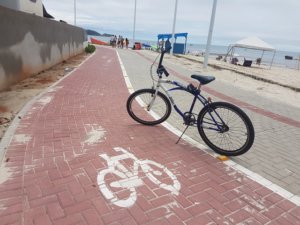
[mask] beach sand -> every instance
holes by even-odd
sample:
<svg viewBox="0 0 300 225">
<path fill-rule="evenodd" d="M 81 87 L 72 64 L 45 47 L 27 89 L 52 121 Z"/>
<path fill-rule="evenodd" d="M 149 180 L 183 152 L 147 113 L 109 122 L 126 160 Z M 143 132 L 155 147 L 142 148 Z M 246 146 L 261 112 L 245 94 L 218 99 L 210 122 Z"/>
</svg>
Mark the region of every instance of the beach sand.
<svg viewBox="0 0 300 225">
<path fill-rule="evenodd" d="M 273 67 L 269 70 L 269 66 L 254 66 L 250 68 L 234 65 L 213 59 L 209 59 L 209 67 L 203 70 L 203 57 L 187 55 L 185 56 L 176 56 L 166 55 L 165 59 L 170 62 L 188 69 L 193 73 L 212 75 L 217 79 L 223 82 L 229 83 L 235 87 L 237 87 L 254 92 L 262 96 L 300 108 L 300 71 L 286 68 Z M 0 140 L 5 132 L 14 118 L 26 103 L 35 96 L 42 92 L 46 88 L 63 77 L 80 64 L 88 55 L 84 53 L 55 66 L 50 69 L 25 80 L 13 86 L 7 91 L 0 92 Z M 141 50 L 142 53 L 146 55 L 148 54 L 157 56 L 158 53 L 146 50 Z M 260 78 L 268 80 L 268 81 L 257 80 Z M 270 82 L 279 83 L 277 84 L 271 84 Z"/>
</svg>

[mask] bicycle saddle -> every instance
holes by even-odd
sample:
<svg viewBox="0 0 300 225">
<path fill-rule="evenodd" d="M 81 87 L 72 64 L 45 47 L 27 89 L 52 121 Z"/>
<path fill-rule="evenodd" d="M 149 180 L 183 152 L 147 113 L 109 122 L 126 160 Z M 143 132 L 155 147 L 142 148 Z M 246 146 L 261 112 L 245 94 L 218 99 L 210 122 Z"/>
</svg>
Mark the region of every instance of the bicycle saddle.
<svg viewBox="0 0 300 225">
<path fill-rule="evenodd" d="M 198 80 L 202 85 L 208 84 L 209 83 L 214 80 L 215 80 L 215 77 L 211 76 L 198 75 L 194 74 L 190 76 L 192 77 L 191 78 Z"/>
</svg>

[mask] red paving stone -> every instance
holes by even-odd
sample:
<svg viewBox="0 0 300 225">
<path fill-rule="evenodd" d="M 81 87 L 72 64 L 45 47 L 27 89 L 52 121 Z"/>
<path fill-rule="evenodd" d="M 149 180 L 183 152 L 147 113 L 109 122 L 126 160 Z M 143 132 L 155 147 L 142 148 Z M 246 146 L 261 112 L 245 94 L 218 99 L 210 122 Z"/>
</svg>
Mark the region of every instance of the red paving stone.
<svg viewBox="0 0 300 225">
<path fill-rule="evenodd" d="M 0 208 L 1 224 L 21 224 L 25 225 L 46 224 L 88 224 L 198 224 L 300 224 L 300 208 L 241 174 L 232 175 L 232 169 L 203 151 L 185 143 L 175 144 L 177 137 L 161 126 L 150 127 L 137 124 L 127 115 L 125 104 L 129 96 L 115 50 L 107 48 L 98 48 L 95 54 L 69 76 L 59 83 L 34 104 L 21 120 L 14 134 L 26 135 L 27 139 L 23 143 L 14 138 L 7 149 L 6 158 L 10 159 L 5 165 L 12 173 L 11 178 L 0 185 Z M 110 157 L 121 155 L 113 147 L 120 147 L 127 150 L 140 160 L 149 159 L 167 167 L 176 177 L 181 185 L 178 195 L 160 187 L 149 180 L 139 167 L 139 174 L 142 184 L 135 188 L 137 194 L 135 202 L 129 207 L 121 207 L 108 200 L 99 189 L 97 178 L 99 171 L 108 171 L 103 181 L 110 184 L 121 179 L 119 174 L 109 172 L 107 162 L 99 154 L 106 154 Z M 114 194 L 125 200 L 131 194 L 130 189 L 109 186 Z M 164 172 L 161 180 L 167 184 L 172 184 L 172 179 Z M 133 160 L 122 160 L 123 165 L 129 169 L 133 167 Z"/>
</svg>

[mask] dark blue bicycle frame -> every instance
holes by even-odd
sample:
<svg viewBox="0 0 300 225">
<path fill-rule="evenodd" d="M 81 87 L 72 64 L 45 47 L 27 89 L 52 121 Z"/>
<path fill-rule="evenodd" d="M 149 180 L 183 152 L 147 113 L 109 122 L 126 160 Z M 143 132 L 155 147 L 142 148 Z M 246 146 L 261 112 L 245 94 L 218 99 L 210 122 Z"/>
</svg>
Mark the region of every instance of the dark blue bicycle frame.
<svg viewBox="0 0 300 225">
<path fill-rule="evenodd" d="M 197 99 L 205 106 L 208 105 L 208 101 L 201 95 L 200 94 L 200 90 L 196 89 L 190 90 L 184 85 L 179 83 L 180 82 L 172 81 L 171 80 L 171 84 L 176 85 L 174 86 L 178 86 L 177 87 L 167 90 L 168 92 L 176 90 L 182 90 L 188 92 L 194 96 L 192 103 L 190 107 L 189 113 L 192 113 L 193 110 Z M 173 102 L 173 106 L 174 108 L 177 112 L 179 114 L 184 118 L 184 113 L 179 109 L 175 103 L 176 102 Z"/>
<path fill-rule="evenodd" d="M 168 92 L 176 90 L 180 90 L 185 91 L 193 95 L 195 97 L 194 98 L 190 107 L 189 113 L 192 113 L 193 110 L 197 99 L 203 104 L 203 108 L 209 105 L 209 101 L 199 93 L 201 92 L 200 88 L 200 84 L 198 88 L 187 88 L 190 86 L 186 86 L 176 81 L 167 80 L 163 80 L 162 78 L 162 74 L 165 74 L 166 77 L 170 76 L 168 72 L 162 64 L 163 58 L 166 51 L 163 51 L 160 58 L 158 66 L 157 72 L 159 79 L 155 89 L 157 94 L 158 91 L 161 86 L 163 90 L 164 90 L 177 113 L 185 120 L 185 116 L 183 112 L 178 108 L 173 99 L 168 93 Z M 222 125 L 226 124 L 214 109 L 208 111 L 209 114 L 212 119 L 213 123 L 209 123 L 207 122 L 205 123 L 217 126 L 217 128 L 209 127 L 205 127 L 205 128 L 213 130 L 220 132 L 222 131 Z M 165 83 L 171 84 L 177 86 L 168 90 L 163 86 L 160 84 Z M 222 123 L 223 124 L 221 125 L 217 122 L 211 112 L 213 110 Z"/>
</svg>

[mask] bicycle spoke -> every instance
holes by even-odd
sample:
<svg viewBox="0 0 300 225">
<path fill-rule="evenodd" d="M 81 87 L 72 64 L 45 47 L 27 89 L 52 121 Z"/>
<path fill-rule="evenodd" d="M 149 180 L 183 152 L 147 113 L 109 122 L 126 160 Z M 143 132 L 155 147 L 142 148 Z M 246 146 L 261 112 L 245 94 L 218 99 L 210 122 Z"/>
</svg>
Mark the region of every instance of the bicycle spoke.
<svg viewBox="0 0 300 225">
<path fill-rule="evenodd" d="M 234 106 L 228 103 L 213 103 L 212 107 L 213 111 L 208 109 L 201 114 L 198 119 L 203 123 L 198 124 L 198 129 L 201 136 L 206 143 L 214 150 L 223 154 L 234 155 L 243 154 L 239 152 L 247 151 L 251 146 L 253 142 L 254 136 L 249 139 L 250 135 L 254 135 L 253 130 L 250 132 L 248 123 L 252 123 L 247 117 L 241 110 Z"/>
</svg>

